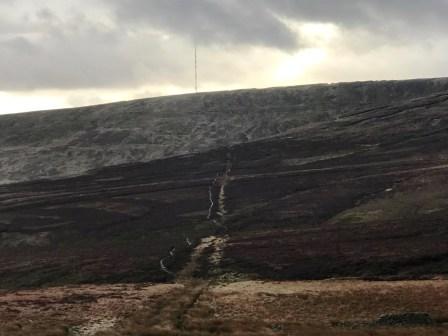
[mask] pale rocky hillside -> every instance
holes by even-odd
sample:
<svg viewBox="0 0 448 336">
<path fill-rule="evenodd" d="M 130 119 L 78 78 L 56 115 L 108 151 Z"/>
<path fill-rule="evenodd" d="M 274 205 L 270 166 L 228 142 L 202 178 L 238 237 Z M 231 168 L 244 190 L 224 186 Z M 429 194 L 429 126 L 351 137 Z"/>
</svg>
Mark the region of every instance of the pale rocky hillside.
<svg viewBox="0 0 448 336">
<path fill-rule="evenodd" d="M 279 88 L 196 94 L 146 99 L 80 108 L 7 115 L 0 116 L 0 183 L 4 183 L 76 175 L 91 169 L 118 164 L 145 161 L 206 150 L 226 145 L 249 141 L 283 133 L 311 122 L 335 119 L 341 114 L 402 101 L 448 90 L 448 78 L 422 80 L 328 84 Z"/>
</svg>

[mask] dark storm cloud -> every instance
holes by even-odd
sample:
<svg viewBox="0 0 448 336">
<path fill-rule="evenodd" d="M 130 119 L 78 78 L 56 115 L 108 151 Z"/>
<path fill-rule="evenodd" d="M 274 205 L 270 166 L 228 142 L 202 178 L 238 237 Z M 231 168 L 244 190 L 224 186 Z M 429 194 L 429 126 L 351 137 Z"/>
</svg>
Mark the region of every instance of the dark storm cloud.
<svg viewBox="0 0 448 336">
<path fill-rule="evenodd" d="M 312 21 L 333 23 L 345 28 L 355 28 L 368 30 L 372 33 L 383 33 L 398 37 L 402 36 L 406 38 L 414 35 L 418 36 L 444 32 L 448 29 L 448 21 L 445 16 L 448 11 L 448 0 L 325 0 L 262 0 L 271 10 L 279 15 L 300 21 Z"/>
<path fill-rule="evenodd" d="M 196 39 L 199 44 L 235 44 L 265 45 L 286 49 L 298 46 L 296 36 L 272 14 L 269 7 L 264 6 L 261 2 L 234 0 L 207 0 L 201 1 L 193 0 L 111 0 L 115 5 L 118 18 L 124 20 L 128 23 L 137 23 L 155 27 L 174 34 L 186 35 L 192 39 Z"/>
<path fill-rule="evenodd" d="M 114 4 L 118 18 L 130 23 L 138 23 L 159 28 L 168 32 L 194 37 L 203 43 L 228 43 L 261 44 L 277 48 L 288 49 L 297 47 L 297 39 L 280 18 L 287 18 L 304 22 L 318 22 L 333 23 L 346 28 L 367 29 L 374 33 L 389 33 L 395 36 L 399 35 L 426 34 L 433 29 L 440 31 L 448 29 L 448 21 L 446 17 L 448 6 L 448 0 L 311 0 L 210 0 L 113 0 L 108 2 Z"/>
<path fill-rule="evenodd" d="M 381 22 L 386 23 L 390 19 L 406 22 L 411 25 L 417 22 L 422 22 L 430 20 L 445 21 L 445 11 L 448 7 L 448 0 L 315 0 L 311 1 L 305 0 L 261 0 L 273 10 L 286 16 L 309 21 L 324 21 L 348 25 L 365 25 L 369 26 Z"/>
</svg>

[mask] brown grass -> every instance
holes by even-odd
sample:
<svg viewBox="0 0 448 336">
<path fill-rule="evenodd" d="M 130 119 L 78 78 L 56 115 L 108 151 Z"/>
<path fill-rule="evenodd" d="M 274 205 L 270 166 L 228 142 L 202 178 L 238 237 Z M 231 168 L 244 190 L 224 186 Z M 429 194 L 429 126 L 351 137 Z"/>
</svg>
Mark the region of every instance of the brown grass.
<svg viewBox="0 0 448 336">
<path fill-rule="evenodd" d="M 423 281 L 369 282 L 353 280 L 329 280 L 324 281 L 290 282 L 258 282 L 250 281 L 212 286 L 206 281 L 187 282 L 167 290 L 154 286 L 150 295 L 144 296 L 144 291 L 136 291 L 127 295 L 115 293 L 116 301 L 109 309 L 128 302 L 135 306 L 141 304 L 141 309 L 115 310 L 119 321 L 113 330 L 98 332 L 95 336 L 191 336 L 234 335 L 238 336 L 275 335 L 386 336 L 448 335 L 448 280 Z M 0 336 L 70 336 L 69 330 L 82 315 L 75 316 L 74 312 L 99 304 L 104 298 L 99 297 L 90 301 L 91 292 L 72 289 L 70 295 L 61 296 L 57 304 L 51 300 L 51 292 L 40 293 L 40 309 L 15 319 L 10 313 L 8 320 L 3 313 L 0 319 Z M 425 327 L 378 327 L 372 324 L 381 314 L 409 312 L 425 312 L 441 323 Z M 14 298 L 9 294 L 3 294 L 3 299 L 16 307 L 30 303 L 30 292 L 17 292 Z M 58 318 L 55 310 L 50 313 L 53 306 L 63 307 Z M 106 295 L 114 296 L 109 287 Z M 5 306 L 0 304 L 0 308 L 6 313 Z"/>
<path fill-rule="evenodd" d="M 70 334 L 69 330 L 77 326 L 83 326 L 99 320 L 113 318 L 122 318 L 136 313 L 145 305 L 157 300 L 161 295 L 182 286 L 178 285 L 160 285 L 142 284 L 138 285 L 121 284 L 117 285 L 94 285 L 58 287 L 35 290 L 26 290 L 8 293 L 4 292 L 0 294 L 0 336 L 44 335 L 55 336 Z"/>
<path fill-rule="evenodd" d="M 442 321 L 448 320 L 448 281 L 416 281 L 382 282 L 344 281 L 325 281 L 263 283 L 259 282 L 242 282 L 216 288 L 214 292 L 220 317 L 230 319 L 239 318 L 249 320 L 253 319 L 278 323 L 291 322 L 315 325 L 326 325 L 330 326 L 335 323 L 346 322 L 371 322 L 383 314 L 421 311 L 429 313 L 435 319 Z"/>
</svg>

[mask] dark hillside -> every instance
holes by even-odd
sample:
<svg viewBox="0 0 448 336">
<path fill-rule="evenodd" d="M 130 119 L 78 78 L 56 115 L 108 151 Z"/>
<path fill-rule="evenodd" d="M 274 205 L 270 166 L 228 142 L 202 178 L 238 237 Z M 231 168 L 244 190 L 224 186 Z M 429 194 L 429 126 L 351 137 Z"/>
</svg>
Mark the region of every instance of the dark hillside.
<svg viewBox="0 0 448 336">
<path fill-rule="evenodd" d="M 164 281 L 170 277 L 160 270 L 159 262 L 172 246 L 176 247 L 177 258 L 167 266 L 174 271 L 184 263 L 191 248 L 186 242 L 186 238 L 194 242 L 213 233 L 230 235 L 224 250 L 223 272 L 247 273 L 259 278 L 308 279 L 351 276 L 369 278 L 423 278 L 448 273 L 448 228 L 446 224 L 448 213 L 448 92 L 396 104 L 365 110 L 346 111 L 337 121 L 312 123 L 284 135 L 201 153 L 138 164 L 109 167 L 75 178 L 14 184 L 0 187 L 0 287 L 10 287 L 83 282 Z M 210 203 L 210 189 L 214 206 Z"/>
</svg>

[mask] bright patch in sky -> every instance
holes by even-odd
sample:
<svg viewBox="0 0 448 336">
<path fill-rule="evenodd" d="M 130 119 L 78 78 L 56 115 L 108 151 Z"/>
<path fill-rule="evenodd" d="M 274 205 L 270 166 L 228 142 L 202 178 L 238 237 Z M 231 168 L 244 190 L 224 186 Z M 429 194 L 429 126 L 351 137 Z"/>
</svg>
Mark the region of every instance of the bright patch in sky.
<svg viewBox="0 0 448 336">
<path fill-rule="evenodd" d="M 286 58 L 279 66 L 276 72 L 275 79 L 280 82 L 288 83 L 292 81 L 297 80 L 309 69 L 321 63 L 326 57 L 326 50 L 319 48 L 311 48 L 302 50 L 289 57 L 284 57 Z"/>
<path fill-rule="evenodd" d="M 37 91 L 25 94 L 20 92 L 16 93 L 0 92 L 0 114 L 17 113 L 31 111 L 56 109 L 92 105 L 143 98 L 171 95 L 193 92 L 179 86 L 171 85 L 163 86 L 145 86 L 133 89 L 117 89 L 113 90 L 109 89 L 98 90 L 92 89 L 84 89 L 65 91 Z"/>
<path fill-rule="evenodd" d="M 67 106 L 67 103 L 63 97 L 51 93 L 29 94 L 31 93 L 23 94 L 15 94 L 0 92 L 0 100 L 1 104 L 0 109 L 0 114 L 15 113 L 36 110 L 44 110 L 61 108 Z"/>
<path fill-rule="evenodd" d="M 297 83 L 306 72 L 317 66 L 326 60 L 328 54 L 327 50 L 333 41 L 339 36 L 337 27 L 332 24 L 310 23 L 302 24 L 298 24 L 294 22 L 286 21 L 286 23 L 292 30 L 296 32 L 302 43 L 315 47 L 304 48 L 292 54 L 286 54 L 276 69 L 274 79 L 275 81 L 284 85 Z"/>
<path fill-rule="evenodd" d="M 311 23 L 299 24 L 301 25 L 292 24 L 295 29 L 305 41 L 314 45 L 324 46 L 329 45 L 332 41 L 340 36 L 339 30 L 337 26 L 333 24 Z"/>
</svg>

